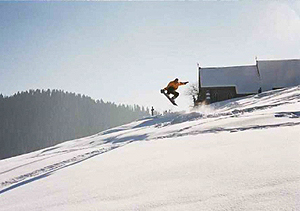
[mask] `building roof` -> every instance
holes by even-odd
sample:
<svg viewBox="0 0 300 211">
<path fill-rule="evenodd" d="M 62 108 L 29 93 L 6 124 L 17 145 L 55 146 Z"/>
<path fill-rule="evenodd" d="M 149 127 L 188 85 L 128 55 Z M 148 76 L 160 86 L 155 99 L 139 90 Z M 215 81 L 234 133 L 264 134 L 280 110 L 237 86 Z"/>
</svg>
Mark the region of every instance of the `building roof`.
<svg viewBox="0 0 300 211">
<path fill-rule="evenodd" d="M 258 69 L 260 73 L 261 83 L 262 89 L 263 91 L 270 90 L 274 88 L 278 88 L 291 86 L 295 86 L 300 84 L 300 60 L 298 59 L 293 59 L 291 60 L 276 60 L 262 61 L 258 61 Z"/>
<path fill-rule="evenodd" d="M 200 73 L 201 87 L 222 87 L 235 86 L 238 94 L 257 93 L 259 87 L 259 78 L 257 68 L 254 64 L 251 66 L 240 66 L 228 67 L 206 68 L 201 68 Z"/>
<path fill-rule="evenodd" d="M 295 86 L 300 84 L 300 59 L 287 59 L 285 60 L 261 60 L 257 61 L 257 65 L 240 66 L 222 67 L 216 67 L 200 68 L 200 80 L 202 88 L 224 87 L 235 86 L 238 94 L 257 93 L 260 88 L 262 88 L 262 91 L 273 90 L 271 89 L 291 86 Z"/>
</svg>

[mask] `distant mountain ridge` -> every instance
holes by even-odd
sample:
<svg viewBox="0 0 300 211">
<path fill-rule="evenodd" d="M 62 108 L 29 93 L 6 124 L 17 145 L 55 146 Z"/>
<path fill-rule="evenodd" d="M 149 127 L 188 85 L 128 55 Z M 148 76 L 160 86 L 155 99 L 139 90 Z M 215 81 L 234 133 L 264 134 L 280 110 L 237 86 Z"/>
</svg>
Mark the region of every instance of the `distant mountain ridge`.
<svg viewBox="0 0 300 211">
<path fill-rule="evenodd" d="M 132 106 L 126 105 L 119 105 L 101 100 L 96 100 L 84 95 L 66 92 L 61 90 L 42 90 L 36 89 L 23 92 L 19 92 L 14 95 L 9 97 L 4 97 L 1 93 L 0 98 L 0 159 L 6 158 L 51 146 L 67 140 L 88 136 L 109 128 L 131 122 L 135 120 L 149 115 L 149 109 L 136 105 Z"/>
</svg>

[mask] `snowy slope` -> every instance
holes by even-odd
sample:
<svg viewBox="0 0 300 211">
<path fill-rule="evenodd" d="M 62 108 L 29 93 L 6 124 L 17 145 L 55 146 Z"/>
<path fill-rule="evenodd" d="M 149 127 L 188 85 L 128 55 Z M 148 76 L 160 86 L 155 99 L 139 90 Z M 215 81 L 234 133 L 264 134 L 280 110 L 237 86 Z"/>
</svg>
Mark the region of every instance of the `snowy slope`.
<svg viewBox="0 0 300 211">
<path fill-rule="evenodd" d="M 180 210 L 300 210 L 300 86 L 291 88 L 263 93 L 257 95 L 203 107 L 196 111 L 175 113 L 163 116 L 151 117 L 105 131 L 89 137 L 70 141 L 46 149 L 0 161 L 0 211 L 19 210 Z"/>
</svg>

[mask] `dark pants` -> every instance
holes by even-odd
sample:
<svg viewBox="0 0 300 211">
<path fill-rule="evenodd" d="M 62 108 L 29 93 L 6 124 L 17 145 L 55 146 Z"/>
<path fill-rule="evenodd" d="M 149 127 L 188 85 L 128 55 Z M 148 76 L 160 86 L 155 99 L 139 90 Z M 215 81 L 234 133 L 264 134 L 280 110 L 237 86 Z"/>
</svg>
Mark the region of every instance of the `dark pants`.
<svg viewBox="0 0 300 211">
<path fill-rule="evenodd" d="M 170 95 L 168 94 L 172 94 L 175 95 L 171 98 L 176 99 L 179 95 L 179 93 L 175 91 L 176 90 L 172 87 L 169 87 L 167 90 L 167 94 Z"/>
</svg>

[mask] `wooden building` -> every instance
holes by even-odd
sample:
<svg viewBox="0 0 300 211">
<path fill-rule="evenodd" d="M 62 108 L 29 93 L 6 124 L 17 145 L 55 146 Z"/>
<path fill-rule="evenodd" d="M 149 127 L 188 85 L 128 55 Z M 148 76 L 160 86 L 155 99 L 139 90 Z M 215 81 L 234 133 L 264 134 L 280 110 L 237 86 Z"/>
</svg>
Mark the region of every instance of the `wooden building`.
<svg viewBox="0 0 300 211">
<path fill-rule="evenodd" d="M 211 103 L 221 101 L 233 98 L 256 94 L 265 91 L 281 88 L 299 85 L 300 83 L 300 59 L 294 59 L 292 60 L 266 60 L 256 61 L 256 65 L 242 66 L 220 67 L 213 67 L 203 68 L 199 67 L 199 94 L 195 100 L 195 104 L 204 103 L 202 102 Z"/>
</svg>

